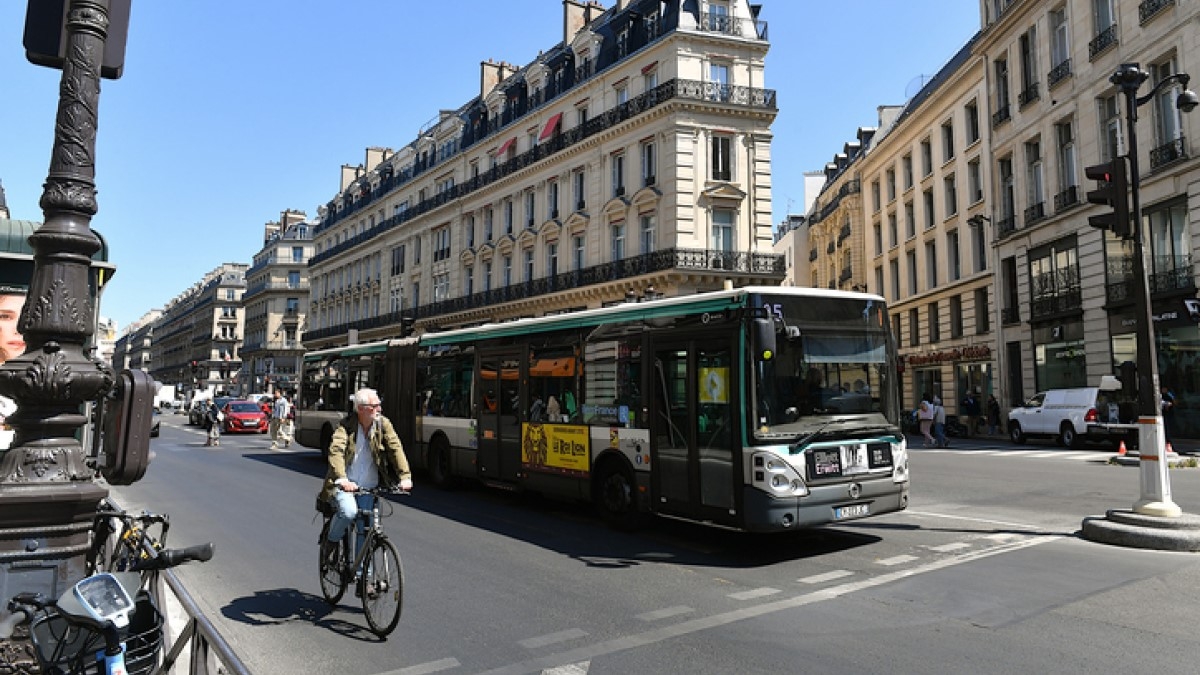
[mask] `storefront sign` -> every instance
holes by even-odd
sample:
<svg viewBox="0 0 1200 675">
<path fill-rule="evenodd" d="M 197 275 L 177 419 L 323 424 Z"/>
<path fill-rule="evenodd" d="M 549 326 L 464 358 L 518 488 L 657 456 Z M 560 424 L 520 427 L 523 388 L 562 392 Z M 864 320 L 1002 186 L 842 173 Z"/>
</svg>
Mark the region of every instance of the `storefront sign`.
<svg viewBox="0 0 1200 675">
<path fill-rule="evenodd" d="M 979 345 L 920 354 L 912 354 L 902 357 L 909 364 L 916 366 L 928 364 L 976 360 L 985 360 L 990 358 L 990 347 L 983 345 Z"/>
</svg>

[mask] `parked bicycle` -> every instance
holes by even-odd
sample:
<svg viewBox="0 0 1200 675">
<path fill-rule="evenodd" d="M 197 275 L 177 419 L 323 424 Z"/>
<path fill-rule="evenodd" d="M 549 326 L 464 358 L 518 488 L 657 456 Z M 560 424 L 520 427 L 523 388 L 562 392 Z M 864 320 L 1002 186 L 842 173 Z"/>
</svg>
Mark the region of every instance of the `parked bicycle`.
<svg viewBox="0 0 1200 675">
<path fill-rule="evenodd" d="M 391 633 L 397 625 L 402 609 L 404 576 L 400 555 L 383 530 L 382 518 L 392 515 L 394 508 L 390 502 L 380 499 L 380 495 L 390 493 L 386 488 L 356 490 L 355 495 L 370 495 L 370 508 L 359 509 L 354 521 L 339 544 L 327 556 L 324 544 L 335 506 L 318 498 L 317 507 L 324 517 L 319 539 L 320 565 L 320 582 L 323 595 L 331 605 L 337 605 L 349 585 L 354 584 L 356 595 L 361 598 L 364 613 L 371 631 L 381 638 Z M 387 504 L 388 512 L 381 515 L 381 504 Z"/>
<path fill-rule="evenodd" d="M 105 504 L 96 515 L 97 528 L 106 528 L 115 522 L 131 524 L 118 536 L 94 543 L 86 561 L 91 572 L 55 600 L 38 593 L 20 593 L 8 603 L 8 615 L 0 623 L 0 638 L 8 638 L 19 624 L 28 623 L 36 657 L 42 673 L 67 674 L 141 675 L 166 671 L 172 665 L 170 660 L 160 661 L 163 637 L 163 618 L 145 587 L 155 582 L 160 571 L 190 561 L 208 561 L 213 555 L 212 543 L 175 550 L 163 548 L 162 543 L 147 533 L 144 524 L 158 522 L 159 517 L 148 514 L 131 515 Z M 112 549 L 105 548 L 108 541 L 116 541 Z M 122 571 L 105 571 L 119 567 Z"/>
</svg>

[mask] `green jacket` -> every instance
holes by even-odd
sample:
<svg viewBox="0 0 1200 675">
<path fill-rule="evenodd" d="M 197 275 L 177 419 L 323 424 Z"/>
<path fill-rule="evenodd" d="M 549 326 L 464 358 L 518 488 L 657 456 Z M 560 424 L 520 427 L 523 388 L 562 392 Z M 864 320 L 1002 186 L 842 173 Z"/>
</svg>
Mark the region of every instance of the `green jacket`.
<svg viewBox="0 0 1200 675">
<path fill-rule="evenodd" d="M 384 486 L 394 486 L 404 479 L 411 479 L 411 473 L 402 444 L 391 421 L 381 415 L 368 441 L 380 476 L 380 484 Z M 333 434 L 328 453 L 329 470 L 319 497 L 325 501 L 331 501 L 337 489 L 335 481 L 346 477 L 346 468 L 352 464 L 357 448 L 357 434 L 362 430 L 356 415 L 350 413 L 339 425 Z"/>
</svg>

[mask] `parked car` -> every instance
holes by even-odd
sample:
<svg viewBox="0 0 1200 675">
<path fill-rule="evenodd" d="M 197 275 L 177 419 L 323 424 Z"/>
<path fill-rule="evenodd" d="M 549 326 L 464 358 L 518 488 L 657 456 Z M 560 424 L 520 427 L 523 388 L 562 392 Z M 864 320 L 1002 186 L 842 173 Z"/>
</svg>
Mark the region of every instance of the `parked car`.
<svg viewBox="0 0 1200 675">
<path fill-rule="evenodd" d="M 1111 376 L 1104 376 L 1100 387 L 1088 387 L 1065 389 L 1053 389 L 1037 393 L 1021 406 L 1010 411 L 1008 418 L 1010 439 L 1015 443 L 1023 443 L 1029 438 L 1054 438 L 1061 446 L 1078 447 L 1086 441 L 1104 441 L 1117 445 L 1122 441 L 1133 445 L 1137 438 L 1136 418 L 1136 400 L 1123 395 L 1119 381 Z"/>
<path fill-rule="evenodd" d="M 155 408 L 153 411 L 152 424 L 150 432 L 150 437 L 158 437 L 160 432 L 161 416 L 161 412 L 159 408 Z"/>
<path fill-rule="evenodd" d="M 224 414 L 223 429 L 224 433 L 266 433 L 268 429 L 268 417 L 262 411 L 260 407 L 256 402 L 245 400 L 229 400 L 221 410 Z"/>
</svg>

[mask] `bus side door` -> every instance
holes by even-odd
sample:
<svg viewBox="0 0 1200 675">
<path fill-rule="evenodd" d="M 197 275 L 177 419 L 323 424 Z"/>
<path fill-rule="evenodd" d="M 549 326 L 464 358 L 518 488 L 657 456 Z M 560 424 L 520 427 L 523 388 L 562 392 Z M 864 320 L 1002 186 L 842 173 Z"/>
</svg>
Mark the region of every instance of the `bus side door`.
<svg viewBox="0 0 1200 675">
<path fill-rule="evenodd" d="M 652 462 L 652 497 L 656 510 L 670 514 L 728 524 L 736 524 L 740 505 L 741 468 L 739 462 L 740 422 L 736 382 L 738 377 L 730 338 L 710 338 L 675 341 L 652 339 L 650 415 Z"/>
<path fill-rule="evenodd" d="M 481 349 L 478 362 L 478 441 L 477 470 L 479 479 L 489 480 L 515 481 L 519 475 L 521 458 L 521 401 L 525 399 L 519 375 L 524 369 L 525 351 L 521 349 L 504 348 L 500 349 Z"/>
</svg>

